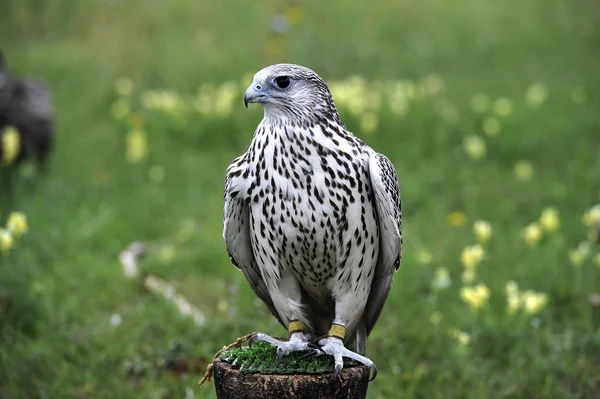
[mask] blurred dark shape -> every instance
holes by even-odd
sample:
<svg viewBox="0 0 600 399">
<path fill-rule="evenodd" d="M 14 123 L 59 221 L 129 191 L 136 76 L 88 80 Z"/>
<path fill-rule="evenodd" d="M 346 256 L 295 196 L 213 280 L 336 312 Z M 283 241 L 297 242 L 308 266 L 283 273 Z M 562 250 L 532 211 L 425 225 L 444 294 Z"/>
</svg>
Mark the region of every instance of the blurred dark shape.
<svg viewBox="0 0 600 399">
<path fill-rule="evenodd" d="M 6 128 L 11 126 L 17 129 L 20 135 L 20 151 L 11 164 L 17 165 L 28 159 L 34 161 L 41 170 L 45 167 L 52 148 L 53 140 L 54 120 L 51 93 L 43 82 L 33 79 L 24 79 L 11 75 L 6 64 L 1 49 L 0 51 L 0 161 L 3 157 L 3 142 L 2 137 Z"/>
</svg>

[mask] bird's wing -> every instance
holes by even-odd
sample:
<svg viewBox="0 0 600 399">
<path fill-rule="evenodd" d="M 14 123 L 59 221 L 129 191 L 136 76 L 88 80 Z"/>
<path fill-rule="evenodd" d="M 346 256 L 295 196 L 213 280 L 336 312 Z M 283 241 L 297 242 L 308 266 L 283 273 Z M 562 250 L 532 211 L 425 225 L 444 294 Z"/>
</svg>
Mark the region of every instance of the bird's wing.
<svg viewBox="0 0 600 399">
<path fill-rule="evenodd" d="M 251 287 L 256 294 L 266 305 L 272 314 L 283 324 L 277 312 L 253 254 L 250 232 L 249 206 L 240 193 L 240 186 L 234 182 L 240 179 L 241 169 L 238 157 L 227 170 L 224 194 L 224 224 L 223 237 L 225 241 L 228 254 L 233 265 L 243 272 Z"/>
<path fill-rule="evenodd" d="M 365 310 L 367 329 L 367 335 L 370 333 L 378 318 L 389 293 L 395 272 L 400 266 L 402 254 L 402 218 L 400 192 L 397 174 L 393 165 L 388 158 L 383 155 L 373 152 L 369 160 L 369 169 L 373 198 L 376 205 L 380 238 L 380 250 L 374 278 L 372 284 L 370 294 Z"/>
</svg>

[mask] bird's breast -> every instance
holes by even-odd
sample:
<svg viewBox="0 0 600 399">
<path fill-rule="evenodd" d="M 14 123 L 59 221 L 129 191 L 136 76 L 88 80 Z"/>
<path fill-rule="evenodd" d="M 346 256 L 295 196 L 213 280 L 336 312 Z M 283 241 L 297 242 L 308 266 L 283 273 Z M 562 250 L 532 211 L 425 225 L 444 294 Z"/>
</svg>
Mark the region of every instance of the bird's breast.
<svg viewBox="0 0 600 399">
<path fill-rule="evenodd" d="M 327 146 L 313 138 L 279 140 L 271 138 L 263 140 L 256 149 L 253 171 L 256 177 L 248 195 L 251 211 L 251 227 L 255 238 L 254 249 L 259 262 L 274 264 L 291 269 L 308 289 L 318 289 L 335 275 L 343 259 L 348 257 L 348 243 L 357 237 L 357 232 L 376 229 L 368 179 L 367 160 L 362 153 L 356 156 L 345 151 L 344 147 Z"/>
</svg>

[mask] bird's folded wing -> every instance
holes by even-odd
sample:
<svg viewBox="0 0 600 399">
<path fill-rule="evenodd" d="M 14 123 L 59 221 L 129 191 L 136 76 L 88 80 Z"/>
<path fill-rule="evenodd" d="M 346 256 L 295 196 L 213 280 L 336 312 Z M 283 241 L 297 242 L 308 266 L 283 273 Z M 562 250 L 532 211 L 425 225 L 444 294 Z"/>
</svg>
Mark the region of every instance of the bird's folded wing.
<svg viewBox="0 0 600 399">
<path fill-rule="evenodd" d="M 249 206 L 232 184 L 232 176 L 228 173 L 226 178 L 224 198 L 224 224 L 223 237 L 225 241 L 228 254 L 233 265 L 242 271 L 256 295 L 265 303 L 272 314 L 283 324 L 278 314 L 254 257 L 252 249 L 249 224 Z"/>
<path fill-rule="evenodd" d="M 399 268 L 402 255 L 402 218 L 400 193 L 398 179 L 394 166 L 383 154 L 374 153 L 370 156 L 369 165 L 370 178 L 374 201 L 376 205 L 380 238 L 380 251 L 368 301 L 365 310 L 367 325 L 367 334 L 370 333 L 380 314 L 389 293 L 395 272 Z"/>
</svg>

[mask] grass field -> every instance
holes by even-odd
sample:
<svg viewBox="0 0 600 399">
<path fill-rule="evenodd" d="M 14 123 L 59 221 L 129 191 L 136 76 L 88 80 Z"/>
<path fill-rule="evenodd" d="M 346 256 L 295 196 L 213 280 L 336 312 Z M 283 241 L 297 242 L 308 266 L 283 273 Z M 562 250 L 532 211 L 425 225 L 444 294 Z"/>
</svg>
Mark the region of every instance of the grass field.
<svg viewBox="0 0 600 399">
<path fill-rule="evenodd" d="M 594 1 L 539 0 L 382 1 L 367 6 L 366 2 L 280 1 L 56 1 L 22 0 L 5 5 L 0 17 L 0 46 L 12 71 L 44 78 L 53 90 L 57 121 L 56 144 L 48 176 L 32 182 L 24 176 L 13 200 L 3 200 L 0 225 L 4 225 L 10 210 L 23 211 L 30 228 L 11 250 L 0 254 L 0 398 L 214 398 L 213 387 L 195 385 L 215 352 L 239 337 L 257 330 L 280 336 L 285 334 L 228 259 L 222 239 L 222 193 L 225 169 L 232 159 L 246 150 L 262 112 L 259 107 L 243 108 L 242 95 L 254 72 L 274 62 L 294 62 L 313 68 L 330 83 L 342 117 L 350 129 L 394 162 L 400 177 L 404 216 L 404 257 L 388 301 L 368 343 L 368 354 L 378 366 L 379 375 L 369 388 L 369 398 L 597 398 L 600 394 L 600 254 L 592 226 L 600 205 L 600 13 Z M 152 241 L 154 250 L 141 262 L 141 269 L 169 282 L 204 314 L 205 324 L 198 326 L 167 301 L 125 277 L 117 255 L 134 240 Z"/>
</svg>

